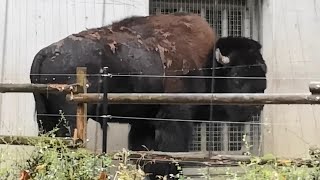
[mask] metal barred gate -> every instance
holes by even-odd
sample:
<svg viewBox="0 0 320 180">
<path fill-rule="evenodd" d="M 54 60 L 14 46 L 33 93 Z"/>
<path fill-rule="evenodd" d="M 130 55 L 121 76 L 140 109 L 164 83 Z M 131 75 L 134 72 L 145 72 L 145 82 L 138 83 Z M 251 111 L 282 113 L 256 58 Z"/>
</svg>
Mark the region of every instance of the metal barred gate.
<svg viewBox="0 0 320 180">
<path fill-rule="evenodd" d="M 188 12 L 195 13 L 206 19 L 209 24 L 215 29 L 219 37 L 232 36 L 243 36 L 252 38 L 259 41 L 259 22 L 261 2 L 260 0 L 150 0 L 149 7 L 150 15 L 157 14 L 167 14 L 177 12 Z M 220 154 L 231 154 L 240 155 L 248 151 L 248 146 L 250 146 L 250 154 L 259 155 L 262 153 L 261 130 L 261 117 L 257 116 L 253 116 L 249 121 L 254 123 L 243 124 L 221 123 L 203 123 L 194 126 L 193 141 L 189 147 L 189 151 L 213 151 Z M 247 145 L 244 142 L 244 134 L 245 134 Z"/>
</svg>

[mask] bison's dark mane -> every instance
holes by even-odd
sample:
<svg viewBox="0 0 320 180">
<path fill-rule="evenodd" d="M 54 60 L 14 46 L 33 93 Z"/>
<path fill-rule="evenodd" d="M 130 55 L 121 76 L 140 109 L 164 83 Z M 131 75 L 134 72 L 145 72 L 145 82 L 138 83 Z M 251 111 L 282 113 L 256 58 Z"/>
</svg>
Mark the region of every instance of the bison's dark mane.
<svg viewBox="0 0 320 180">
<path fill-rule="evenodd" d="M 245 37 L 237 37 L 227 36 L 229 37 L 224 37 L 218 39 L 217 44 L 216 44 L 218 48 L 228 47 L 228 49 L 246 49 L 255 50 L 259 51 L 261 48 L 262 47 L 260 43 L 252 39 Z"/>
<path fill-rule="evenodd" d="M 123 26 L 124 27 L 130 27 L 135 25 L 136 24 L 142 24 L 146 22 L 147 18 L 148 17 L 140 16 L 130 16 L 132 17 L 128 17 L 124 19 L 117 21 L 115 21 L 111 24 L 113 25 L 108 25 L 107 27 L 111 27 L 112 26 L 113 29 L 118 29 Z"/>
<path fill-rule="evenodd" d="M 245 50 L 243 51 L 248 51 L 256 56 L 256 58 L 254 61 L 251 62 L 255 63 L 256 63 L 256 61 L 264 65 L 265 65 L 265 62 L 262 56 L 260 51 L 262 46 L 261 45 L 259 42 L 249 38 L 245 37 L 237 37 L 227 36 L 229 37 L 225 37 L 219 38 L 217 42 L 216 43 L 216 47 L 220 49 L 222 53 L 225 52 L 231 52 L 234 50 L 240 51 Z M 252 63 L 249 61 L 247 61 L 248 64 Z"/>
<path fill-rule="evenodd" d="M 260 53 L 261 47 L 262 47 L 260 43 L 252 39 L 245 37 L 235 37 L 229 36 L 227 37 L 222 37 L 218 39 L 216 43 L 216 47 L 220 49 L 223 55 L 224 54 L 225 55 L 235 50 L 239 52 L 244 51 L 242 52 L 247 53 L 249 51 L 251 55 L 255 57 L 254 59 L 250 58 L 245 61 L 244 61 L 239 64 L 246 65 L 254 65 L 258 68 L 256 65 L 260 63 L 261 67 L 266 74 L 267 70 L 267 69 L 265 61 L 262 56 L 261 51 Z M 218 63 L 217 67 L 218 66 L 223 66 Z"/>
<path fill-rule="evenodd" d="M 112 22 L 112 26 L 111 24 L 106 26 L 107 27 L 111 27 L 116 29 L 122 27 L 128 27 L 132 26 L 136 24 L 141 24 L 146 23 L 149 17 L 156 16 L 158 15 L 141 16 L 137 16 L 135 15 L 133 16 L 132 16 L 122 19 L 121 20 Z M 193 13 L 183 12 L 176 12 L 169 15 L 179 16 L 182 16 L 193 15 Z"/>
</svg>

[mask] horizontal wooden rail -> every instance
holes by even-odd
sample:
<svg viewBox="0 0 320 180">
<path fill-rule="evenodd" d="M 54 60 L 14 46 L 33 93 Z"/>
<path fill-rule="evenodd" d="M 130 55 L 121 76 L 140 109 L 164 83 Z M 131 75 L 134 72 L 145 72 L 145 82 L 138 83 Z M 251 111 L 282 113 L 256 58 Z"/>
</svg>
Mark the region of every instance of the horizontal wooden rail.
<svg viewBox="0 0 320 180">
<path fill-rule="evenodd" d="M 262 157 L 258 157 L 242 155 L 220 155 L 213 152 L 171 152 L 149 151 L 130 151 L 130 155 L 127 158 L 130 160 L 135 160 L 139 161 L 143 160 L 148 161 L 156 161 L 160 162 L 167 161 L 172 161 L 179 162 L 180 165 L 192 165 L 209 166 L 213 167 L 218 166 L 238 166 L 240 162 L 244 163 L 248 163 L 259 160 L 258 164 L 262 165 L 270 162 L 276 162 L 279 166 L 286 165 L 294 165 L 298 166 L 305 165 L 312 165 L 312 159 L 304 159 L 298 158 L 292 159 L 276 157 L 272 155 L 266 155 Z M 118 152 L 119 153 L 110 153 L 113 157 L 114 160 L 120 160 L 123 158 L 123 154 Z"/>
<path fill-rule="evenodd" d="M 272 104 L 320 104 L 320 95 L 304 94 L 277 94 L 249 93 L 206 93 L 108 93 L 108 100 L 110 104 L 189 104 L 202 105 L 206 104 L 227 105 L 234 105 L 238 104 L 249 105 Z M 82 102 L 89 103 L 95 103 L 102 102 L 103 97 L 103 93 L 78 93 L 80 94 L 68 95 L 66 96 L 68 101 L 78 103 Z"/>
<path fill-rule="evenodd" d="M 0 93 L 13 92 L 25 92 L 44 91 L 52 91 L 75 92 L 75 90 L 78 86 L 74 84 L 73 85 L 63 84 L 36 84 L 24 83 L 20 84 L 12 83 L 0 83 Z M 313 94 L 320 94 L 320 81 L 313 81 L 309 83 L 309 91 Z"/>
<path fill-rule="evenodd" d="M 0 93 L 9 93 L 7 92 L 14 93 L 12 92 L 21 93 L 40 92 L 65 92 L 67 93 L 72 92 L 76 92 L 77 88 L 77 86 L 76 85 L 58 84 L 13 84 L 7 83 L 9 84 L 3 83 L 1 84 L 0 85 Z"/>
</svg>

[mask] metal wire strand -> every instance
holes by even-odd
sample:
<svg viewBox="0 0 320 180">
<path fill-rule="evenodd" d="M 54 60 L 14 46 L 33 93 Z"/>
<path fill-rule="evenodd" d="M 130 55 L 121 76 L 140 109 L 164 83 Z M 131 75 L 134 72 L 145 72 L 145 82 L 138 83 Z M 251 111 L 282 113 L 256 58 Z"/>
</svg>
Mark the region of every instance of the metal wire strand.
<svg viewBox="0 0 320 180">
<path fill-rule="evenodd" d="M 110 76 L 115 77 L 133 77 L 152 78 L 179 78 L 202 79 L 248 79 L 259 80 L 257 79 L 263 80 L 267 80 L 267 78 L 265 77 L 258 77 L 240 76 L 235 77 L 227 76 L 213 76 L 215 77 L 209 76 L 183 76 L 165 75 L 147 75 L 139 74 L 141 75 L 135 74 L 113 74 Z M 76 76 L 76 74 L 30 74 L 33 75 L 54 76 Z M 282 80 L 291 79 L 303 79 L 301 80 L 309 79 L 313 79 L 311 78 L 268 78 L 269 80 L 272 79 L 278 79 Z M 90 77 L 94 76 L 98 77 L 103 75 L 97 74 L 87 74 L 86 76 Z"/>
<path fill-rule="evenodd" d="M 166 72 L 170 73 L 175 72 L 179 72 L 192 71 L 197 70 L 197 71 L 214 70 L 224 69 L 239 68 L 248 68 L 252 67 L 261 66 L 261 64 L 255 64 L 251 65 L 246 65 L 228 66 L 219 67 L 209 68 L 202 68 L 194 69 L 196 68 L 191 69 L 187 69 L 173 70 L 166 70 Z M 123 73 L 125 72 L 117 73 L 112 74 L 113 76 L 118 75 L 143 75 L 143 72 L 139 71 L 135 71 L 137 72 L 129 72 Z M 33 73 L 29 75 L 65 75 L 74 76 L 77 74 L 33 74 Z M 101 76 L 101 74 L 89 74 L 87 75 L 94 76 Z"/>
<path fill-rule="evenodd" d="M 185 78 L 204 79 L 242 79 L 261 80 L 317 80 L 317 82 L 320 78 L 314 77 L 304 77 L 300 78 L 294 77 L 296 78 L 288 77 L 281 77 L 277 78 L 271 77 L 259 77 L 239 76 L 235 77 L 227 76 L 214 76 L 216 77 L 208 76 L 181 76 L 161 75 L 128 75 L 130 74 L 122 75 L 115 75 L 113 74 L 110 76 L 115 77 L 133 77 L 152 78 Z M 76 76 L 76 74 L 31 74 L 34 75 L 53 76 Z M 98 74 L 88 74 L 85 76 L 89 77 L 93 76 L 97 76 L 98 77 L 102 75 Z"/>
<path fill-rule="evenodd" d="M 257 125 L 261 125 L 268 126 L 272 125 L 281 126 L 285 126 L 290 125 L 287 123 L 275 123 L 267 122 L 269 123 L 263 122 L 245 122 L 227 121 L 219 121 L 201 120 L 187 119 L 183 119 L 169 118 L 171 119 L 165 118 L 154 118 L 138 117 L 120 116 L 114 116 L 110 115 L 108 116 L 112 119 L 117 119 L 136 120 L 141 120 L 158 121 L 177 122 L 186 122 L 205 123 L 211 123 L 230 124 L 238 124 Z M 46 116 L 61 117 L 61 115 L 59 114 L 38 114 L 36 115 L 42 116 Z M 96 118 L 98 117 L 101 118 L 105 116 L 86 115 L 87 118 Z M 64 115 L 62 116 L 69 117 L 77 117 L 77 115 Z"/>
</svg>

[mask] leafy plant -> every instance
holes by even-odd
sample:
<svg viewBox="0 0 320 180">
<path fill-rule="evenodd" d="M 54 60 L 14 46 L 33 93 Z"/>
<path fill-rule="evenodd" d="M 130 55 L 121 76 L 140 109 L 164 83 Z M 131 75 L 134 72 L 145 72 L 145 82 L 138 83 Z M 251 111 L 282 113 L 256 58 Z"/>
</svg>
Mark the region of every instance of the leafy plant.
<svg viewBox="0 0 320 180">
<path fill-rule="evenodd" d="M 58 126 L 60 127 L 67 123 L 61 111 L 61 119 L 59 124 L 51 131 L 46 133 L 42 133 L 36 142 L 32 139 L 28 140 L 35 146 L 26 161 L 17 161 L 9 166 L 0 166 L 0 179 L 16 179 L 20 172 L 20 180 L 51 180 L 55 179 L 68 180 L 104 180 L 108 179 L 131 180 L 141 180 L 145 176 L 142 170 L 134 165 L 129 164 L 126 157 L 131 153 L 125 150 L 116 154 L 116 157 L 124 160 L 117 166 L 113 163 L 111 155 L 105 154 L 96 154 L 83 148 L 70 148 L 64 143 L 62 139 L 55 138 L 54 132 L 59 130 Z M 6 148 L 1 148 L 0 161 L 2 163 L 9 160 L 7 159 L 11 156 L 6 155 Z"/>
<path fill-rule="evenodd" d="M 109 179 L 128 180 L 140 180 L 144 179 L 146 175 L 143 171 L 141 167 L 134 164 L 130 164 L 128 158 L 131 152 L 124 149 L 112 156 L 108 154 L 96 154 L 85 149 L 81 148 L 71 148 L 64 144 L 62 140 L 54 137 L 54 132 L 58 131 L 58 126 L 53 130 L 45 134 L 41 134 L 39 141 L 35 142 L 29 141 L 35 144 L 34 148 L 29 157 L 26 161 L 17 160 L 16 162 L 12 161 L 12 157 L 9 152 L 9 144 L 8 149 L 4 148 L 0 149 L 0 164 L 5 163 L 9 160 L 11 161 L 10 166 L 0 166 L 0 179 L 16 179 L 20 172 L 20 180 L 49 180 L 53 179 L 72 180 L 105 180 Z M 298 180 L 307 180 L 320 179 L 320 169 L 319 165 L 320 151 L 318 148 L 311 148 L 310 153 L 311 159 L 307 163 L 298 165 L 289 160 L 280 160 L 271 154 L 267 154 L 262 157 L 254 157 L 250 152 L 251 145 L 245 141 L 248 139 L 244 135 L 243 140 L 247 150 L 246 155 L 251 157 L 250 162 L 239 162 L 240 171 L 236 172 L 232 172 L 229 167 L 225 169 L 225 179 L 232 180 L 253 180 L 260 179 L 283 180 L 291 179 Z M 192 179 L 182 174 L 182 168 L 179 163 L 174 161 L 180 173 L 174 176 L 180 180 Z M 201 172 L 203 178 L 210 180 L 216 178 L 210 172 L 208 167 Z M 61 113 L 61 121 L 66 122 L 62 112 Z M 121 161 L 117 164 L 112 159 L 117 159 Z M 48 141 L 48 137 L 53 138 Z M 164 180 L 169 177 L 163 177 Z"/>
</svg>

